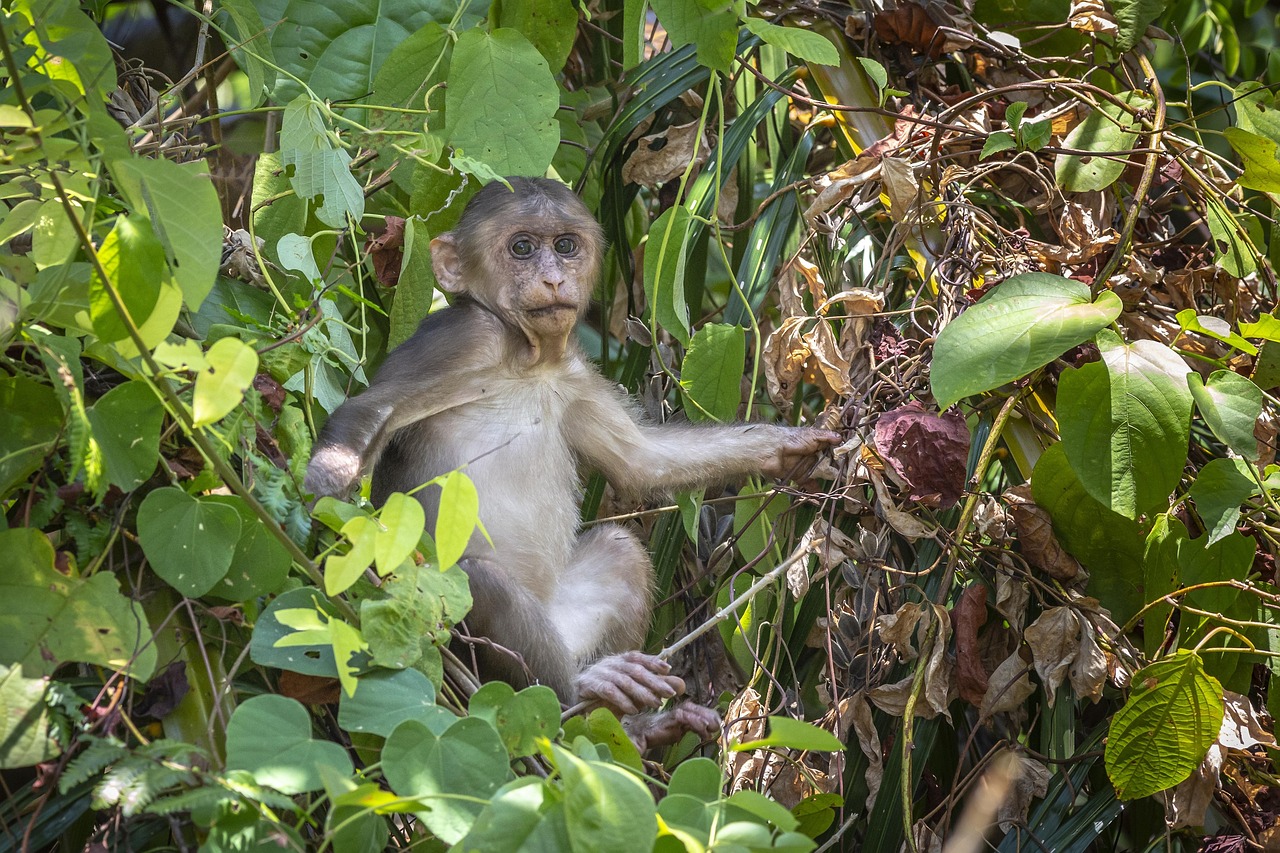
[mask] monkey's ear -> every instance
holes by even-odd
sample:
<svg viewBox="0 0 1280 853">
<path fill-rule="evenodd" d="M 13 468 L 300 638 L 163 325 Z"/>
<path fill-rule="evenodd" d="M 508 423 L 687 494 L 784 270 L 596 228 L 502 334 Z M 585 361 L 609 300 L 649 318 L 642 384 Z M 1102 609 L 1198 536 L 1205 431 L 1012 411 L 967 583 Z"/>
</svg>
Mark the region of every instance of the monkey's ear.
<svg viewBox="0 0 1280 853">
<path fill-rule="evenodd" d="M 430 245 L 432 265 L 438 286 L 444 291 L 454 294 L 461 292 L 464 288 L 463 273 L 463 265 L 453 233 L 449 232 L 432 239 Z"/>
</svg>

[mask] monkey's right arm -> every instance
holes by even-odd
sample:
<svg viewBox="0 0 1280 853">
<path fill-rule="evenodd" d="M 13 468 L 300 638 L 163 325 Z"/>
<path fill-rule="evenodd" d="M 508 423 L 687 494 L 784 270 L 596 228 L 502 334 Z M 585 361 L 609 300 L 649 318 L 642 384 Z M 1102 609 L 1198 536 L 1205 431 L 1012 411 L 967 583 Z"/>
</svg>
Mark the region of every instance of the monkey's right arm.
<svg viewBox="0 0 1280 853">
<path fill-rule="evenodd" d="M 502 324 L 485 310 L 469 302 L 429 316 L 414 335 L 389 355 L 368 390 L 342 404 L 328 419 L 316 442 L 304 482 L 304 489 L 318 497 L 344 497 L 360 477 L 361 471 L 371 469 L 391 436 L 398 430 L 417 421 L 478 399 L 483 395 L 483 378 L 493 370 L 503 349 Z"/>
</svg>

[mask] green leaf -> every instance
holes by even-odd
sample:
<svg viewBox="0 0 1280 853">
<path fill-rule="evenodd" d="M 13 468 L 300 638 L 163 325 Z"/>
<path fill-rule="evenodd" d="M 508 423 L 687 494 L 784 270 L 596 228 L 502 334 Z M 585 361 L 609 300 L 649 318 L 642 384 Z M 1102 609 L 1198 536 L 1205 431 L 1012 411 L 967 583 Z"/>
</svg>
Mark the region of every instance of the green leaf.
<svg viewBox="0 0 1280 853">
<path fill-rule="evenodd" d="M 707 804 L 715 803 L 722 797 L 725 780 L 718 764 L 710 759 L 703 757 L 693 757 L 678 765 L 672 774 L 668 787 L 668 794 L 679 794 L 691 796 Z"/>
<path fill-rule="evenodd" d="M 359 732 L 388 737 L 398 725 L 406 720 L 416 720 L 438 734 L 458 719 L 448 711 L 435 704 L 436 690 L 431 681 L 422 673 L 414 669 L 394 670 L 379 669 L 360 676 L 354 695 L 341 695 L 338 716 L 338 726 L 349 732 Z"/>
<path fill-rule="evenodd" d="M 1158 18 L 1169 5 L 1167 0 L 1112 0 L 1112 7 L 1119 30 L 1116 39 L 1116 46 L 1119 51 L 1127 51 L 1133 49 L 1146 32 L 1148 26 Z"/>
<path fill-rule="evenodd" d="M 1086 341 L 1118 317 L 1123 307 L 1118 297 L 1109 291 L 1101 293 L 1096 302 L 1091 302 L 1087 285 L 1047 273 L 1028 273 L 1005 280 L 943 329 L 935 343 L 930 382 L 939 406 L 944 409 L 963 398 L 999 387 L 1051 362 L 1071 348 Z"/>
<path fill-rule="evenodd" d="M 4 497 L 13 486 L 21 482 L 42 464 L 50 447 L 58 436 L 63 418 L 62 408 L 53 389 L 47 386 L 18 375 L 10 377 L 0 377 L 0 497 Z"/>
<path fill-rule="evenodd" d="M 50 705 L 50 683 L 48 678 L 29 678 L 24 676 L 22 665 L 8 666 L 0 662 L 0 769 L 12 769 L 32 766 L 59 756 L 69 741 L 69 734 L 65 722 L 55 715 Z"/>
<path fill-rule="evenodd" d="M 1215 254 L 1215 261 L 1234 277 L 1243 278 L 1257 270 L 1254 248 L 1266 245 L 1261 225 L 1257 217 L 1247 213 L 1234 213 L 1212 195 L 1205 198 L 1205 220 L 1211 232 Z"/>
<path fill-rule="evenodd" d="M 415 665 L 429 647 L 447 645 L 449 641 L 449 628 L 470 609 L 471 599 L 463 571 L 455 566 L 442 573 L 432 567 L 405 566 L 374 595 L 364 600 L 361 605 L 361 623 L 375 663 L 382 666 L 400 668 Z"/>
<path fill-rule="evenodd" d="M 546 172 L 561 138 L 555 116 L 559 104 L 559 90 L 546 61 L 523 34 L 511 29 L 498 29 L 489 34 L 474 28 L 461 34 L 455 45 L 445 102 L 446 133 L 450 145 L 504 175 L 540 176 Z"/>
<path fill-rule="evenodd" d="M 383 772 L 393 791 L 400 795 L 428 799 L 432 810 L 417 815 L 428 829 L 448 844 L 464 837 L 484 805 L 471 799 L 487 800 L 510 777 L 509 756 L 497 732 L 489 722 L 469 716 L 437 734 L 416 719 L 403 722 L 389 736 L 383 749 Z"/>
<path fill-rule="evenodd" d="M 776 828 L 784 832 L 794 831 L 799 823 L 791 811 L 775 801 L 754 790 L 745 789 L 736 792 L 727 799 L 729 804 L 772 824 Z"/>
<path fill-rule="evenodd" d="M 1064 548 L 1090 571 L 1089 592 L 1110 610 L 1116 620 L 1123 623 L 1146 603 L 1142 593 L 1144 552 L 1144 539 L 1136 522 L 1112 511 L 1090 496 L 1068 462 L 1061 441 L 1044 452 L 1035 466 L 1032 478 L 1033 499 L 1052 517 L 1054 531 Z"/>
<path fill-rule="evenodd" d="M 1258 355 L 1258 348 L 1241 336 L 1232 331 L 1230 325 L 1222 319 L 1208 315 L 1197 315 L 1194 309 L 1189 308 L 1178 312 L 1176 318 L 1182 331 L 1191 331 L 1211 337 L 1250 355 Z"/>
<path fill-rule="evenodd" d="M 831 751 L 841 751 L 845 748 L 843 742 L 828 731 L 810 723 L 785 716 L 769 716 L 769 732 L 766 738 L 735 744 L 730 747 L 731 751 L 738 752 L 770 747 L 777 747 L 804 750 Z"/>
<path fill-rule="evenodd" d="M 260 596 L 277 592 L 285 582 L 293 561 L 285 547 L 267 530 L 264 524 L 242 498 L 234 495 L 210 495 L 200 498 L 202 502 L 226 505 L 235 510 L 240 519 L 240 532 L 228 572 L 209 593 L 227 601 L 244 602 Z"/>
<path fill-rule="evenodd" d="M 1277 158 L 1277 143 L 1271 139 L 1233 127 L 1225 128 L 1224 136 L 1240 156 L 1244 167 L 1244 173 L 1236 178 L 1236 182 L 1244 187 L 1265 192 L 1280 192 L 1280 162 Z"/>
<path fill-rule="evenodd" d="M 492 5 L 489 18 L 495 27 L 510 28 L 525 34 L 546 60 L 551 71 L 557 73 L 563 69 L 577 34 L 578 12 L 571 0 L 500 0 Z"/>
<path fill-rule="evenodd" d="M 381 105 L 422 109 L 427 91 L 444 80 L 449 67 L 453 44 L 448 31 L 439 24 L 431 21 L 395 46 L 381 67 L 374 84 L 371 102 Z"/>
<path fill-rule="evenodd" d="M 325 593 L 330 596 L 335 596 L 349 589 L 372 564 L 375 558 L 378 527 L 377 522 L 368 516 L 359 515 L 344 523 L 340 531 L 350 540 L 350 548 L 344 553 L 329 554 L 325 562 Z"/>
<path fill-rule="evenodd" d="M 99 259 L 113 289 L 120 298 L 134 325 L 140 328 L 155 308 L 165 267 L 164 249 L 143 217 L 119 216 L 98 252 Z M 107 286 L 95 272 L 90 291 L 90 314 L 95 334 L 104 342 L 120 341 L 129 336 L 128 327 L 110 297 Z"/>
<path fill-rule="evenodd" d="M 1187 455 L 1192 401 L 1185 377 L 1189 371 L 1183 360 L 1164 344 L 1142 339 L 1130 345 L 1120 345 L 1103 349 L 1102 360 L 1064 371 L 1060 379 L 1057 415 L 1065 455 L 1088 493 L 1106 507 L 1131 519 L 1151 510 L 1163 510 L 1180 479 Z"/>
<path fill-rule="evenodd" d="M 1104 755 L 1107 771 L 1120 799 L 1138 799 L 1175 786 L 1191 775 L 1218 736 L 1224 713 L 1221 684 L 1205 673 L 1200 656 L 1180 649 L 1174 656 L 1154 663 L 1136 673 L 1132 679 L 1133 693 L 1111 722 Z"/>
<path fill-rule="evenodd" d="M 1157 657 L 1166 640 L 1166 631 L 1174 607 L 1160 600 L 1178 588 L 1180 575 L 1179 550 L 1189 537 L 1185 525 L 1170 513 L 1157 514 L 1145 542 L 1143 562 L 1143 595 L 1150 604 L 1143 617 L 1143 634 L 1144 652 L 1151 658 Z"/>
<path fill-rule="evenodd" d="M 258 106 L 266 94 L 267 81 L 275 79 L 274 66 L 276 62 L 268 37 L 262 37 L 268 32 L 257 9 L 251 0 L 221 0 L 218 6 L 220 12 L 226 15 L 225 25 L 231 38 L 228 42 L 233 58 L 247 77 L 249 100 L 244 106 L 249 107 Z"/>
<path fill-rule="evenodd" d="M 985 142 L 980 155 L 980 160 L 984 160 L 988 157 L 999 152 L 1017 147 L 1017 144 L 1012 134 L 1004 131 L 997 131 L 990 134 Z"/>
<path fill-rule="evenodd" d="M 435 539 L 438 565 L 442 570 L 454 565 L 461 559 L 479 522 L 479 495 L 471 479 L 460 471 L 453 471 L 446 475 L 443 482 L 435 528 Z"/>
<path fill-rule="evenodd" d="M 234 508 L 205 499 L 198 499 L 175 487 L 164 487 L 151 492 L 138 509 L 138 538 L 143 550 L 157 575 L 185 596 L 195 598 L 208 593 L 227 573 L 233 559 L 241 528 L 240 516 Z"/>
<path fill-rule="evenodd" d="M 155 234 L 163 246 L 171 277 L 178 285 L 189 311 L 197 310 L 211 289 L 221 260 L 222 238 L 222 220 L 221 205 L 209 174 L 208 163 L 203 160 L 181 164 L 162 158 L 132 158 L 112 161 L 110 169 L 133 213 L 148 217 Z"/>
<path fill-rule="evenodd" d="M 48 676 L 65 662 L 80 662 L 122 671 L 139 680 L 146 680 L 154 671 L 157 653 L 142 606 L 122 595 L 115 575 L 104 570 L 88 578 L 69 577 L 54 569 L 54 549 L 43 533 L 30 527 L 0 531 L 0 554 L 4 554 L 4 571 L 0 573 L 0 661 L 21 666 L 25 678 Z"/>
<path fill-rule="evenodd" d="M 1236 87 L 1233 93 L 1232 105 L 1235 109 L 1238 127 L 1244 131 L 1260 136 L 1280 144 L 1280 114 L 1277 110 L 1276 94 L 1261 82 L 1251 80 L 1243 82 Z"/>
<path fill-rule="evenodd" d="M 644 285 L 648 305 L 659 326 L 670 333 L 684 345 L 690 342 L 689 308 L 684 291 L 685 267 L 689 243 L 694 222 L 691 212 L 685 206 L 673 206 L 662 213 L 650 228 L 644 256 Z"/>
<path fill-rule="evenodd" d="M 364 211 L 363 189 L 350 171 L 351 157 L 328 131 L 321 105 L 304 95 L 298 95 L 284 110 L 280 140 L 281 157 L 283 165 L 294 168 L 288 180 L 298 196 L 309 201 L 323 200 L 314 213 L 323 223 L 336 228 L 346 228 L 348 218 L 358 222 Z"/>
<path fill-rule="evenodd" d="M 1126 154 L 1134 147 L 1138 136 L 1139 122 L 1131 112 L 1108 100 L 1094 110 L 1069 133 L 1063 144 L 1064 148 L 1092 152 L 1084 155 L 1058 154 L 1055 163 L 1055 175 L 1060 186 L 1067 191 L 1080 192 L 1102 190 L 1114 183 L 1123 172 L 1127 162 Z M 1119 99 L 1134 110 L 1150 109 L 1150 100 L 1135 92 L 1120 94 Z"/>
<path fill-rule="evenodd" d="M 275 645 L 279 647 L 326 645 L 332 648 L 338 678 L 346 694 L 353 695 L 357 686 L 356 675 L 358 667 L 362 667 L 367 660 L 368 647 L 359 631 L 345 622 L 313 607 L 294 609 L 279 609 L 275 615 L 279 623 L 295 631 L 276 640 Z M 357 664 L 352 658 L 361 655 L 361 661 Z"/>
<path fill-rule="evenodd" d="M 459 3 L 448 0 L 383 0 L 374 4 L 355 0 L 289 0 L 276 6 L 284 13 L 269 14 L 260 2 L 264 23 L 271 31 L 271 48 L 276 60 L 288 74 L 278 77 L 273 95 L 279 104 L 288 101 L 304 91 L 291 77 L 299 78 L 320 100 L 353 101 L 363 98 L 373 91 L 379 70 L 394 48 L 430 22 L 448 26 Z M 459 22 L 460 29 L 475 22 L 482 9 L 464 16 Z M 276 26 L 277 17 L 283 17 L 283 22 Z"/>
<path fill-rule="evenodd" d="M 819 33 L 796 26 L 780 26 L 755 17 L 745 17 L 742 22 L 746 29 L 763 40 L 768 44 L 786 51 L 805 62 L 834 66 L 841 64 L 839 52 L 831 42 Z"/>
<path fill-rule="evenodd" d="M 27 35 L 24 41 L 36 47 L 37 70 L 51 79 L 67 81 L 84 94 L 94 93 L 105 100 L 118 85 L 111 48 L 96 24 L 82 12 L 76 0 L 16 0 L 10 8 L 24 17 L 33 24 L 35 32 Z"/>
<path fill-rule="evenodd" d="M 1240 515 L 1241 504 L 1248 498 L 1258 493 L 1258 486 L 1249 473 L 1249 465 L 1240 459 L 1216 458 L 1208 461 L 1197 475 L 1189 491 L 1189 495 L 1194 502 L 1198 515 L 1208 531 L 1209 543 L 1216 542 L 1234 531 Z"/>
<path fill-rule="evenodd" d="M 332 645 L 323 638 L 311 643 L 280 646 L 279 642 L 292 635 L 299 632 L 280 621 L 277 616 L 280 612 L 302 609 L 318 609 L 331 619 L 338 618 L 337 608 L 317 589 L 310 586 L 286 591 L 274 599 L 255 625 L 251 636 L 250 657 L 255 664 L 287 670 L 313 676 L 334 678 L 338 676 Z"/>
<path fill-rule="evenodd" d="M 311 719 L 305 707 L 295 700 L 275 695 L 261 695 L 249 699 L 238 706 L 227 725 L 226 740 L 226 770 L 248 770 L 257 783 L 290 795 L 320 790 L 323 786 L 319 768 L 326 765 L 346 777 L 355 772 L 350 758 L 339 744 L 311 738 Z"/>
<path fill-rule="evenodd" d="M 737 45 L 739 19 L 731 0 L 651 0 L 649 4 L 670 36 L 673 47 L 696 45 L 698 63 L 726 75 L 731 69 Z"/>
<path fill-rule="evenodd" d="M 880 95 L 880 103 L 883 104 L 884 96 L 884 92 L 888 83 L 888 72 L 880 63 L 873 59 L 862 57 L 855 57 L 865 73 L 875 85 Z"/>
<path fill-rule="evenodd" d="M 1005 113 L 1005 120 L 1011 130 L 1016 134 L 1021 126 L 1021 121 L 1028 107 L 1028 103 L 1021 101 L 1016 101 L 1009 104 Z"/>
<path fill-rule="evenodd" d="M 252 383 L 257 371 L 258 357 L 255 350 L 237 338 L 227 337 L 216 341 L 206 354 L 207 369 L 197 375 L 193 400 L 194 425 L 201 426 L 216 422 L 234 410 L 243 400 L 244 392 Z"/>
<path fill-rule="evenodd" d="M 1187 373 L 1187 381 L 1197 409 L 1216 437 L 1243 458 L 1254 462 L 1258 461 L 1258 442 L 1254 435 L 1254 428 L 1262 411 L 1263 399 L 1262 391 L 1252 381 L 1230 370 L 1218 370 L 1211 374 L 1206 383 L 1195 371 Z"/>
<path fill-rule="evenodd" d="M 1177 551 L 1182 586 L 1195 586 L 1201 584 L 1233 580 L 1243 581 L 1252 569 L 1256 546 L 1254 539 L 1232 530 L 1224 537 L 1210 544 L 1207 536 L 1194 540 L 1184 540 Z M 1207 588 L 1188 592 L 1186 602 L 1199 609 L 1219 613 L 1229 613 L 1232 605 L 1240 594 L 1240 590 L 1230 586 Z"/>
<path fill-rule="evenodd" d="M 638 839 L 645 839 L 639 846 L 646 846 L 657 832 L 657 810 L 652 796 L 642 780 L 634 774 L 614 765 L 581 759 L 556 744 L 551 744 L 551 762 L 562 778 L 565 821 L 572 851 L 603 851 L 636 849 Z"/>
<path fill-rule="evenodd" d="M 535 778 L 524 777 L 514 780 L 501 788 L 484 808 L 457 849 L 490 853 L 552 853 L 575 850 L 568 836 L 563 805 L 552 785 Z"/>
<path fill-rule="evenodd" d="M 414 498 L 401 493 L 393 493 L 387 499 L 378 514 L 378 522 L 386 528 L 377 532 L 375 544 L 374 557 L 380 574 L 385 576 L 411 557 L 418 545 L 425 527 L 425 515 L 422 505 Z"/>
<path fill-rule="evenodd" d="M 724 423 L 735 420 L 742 394 L 741 389 L 742 366 L 746 356 L 746 344 L 745 331 L 741 326 L 724 324 L 706 324 L 692 337 L 681 368 L 680 387 L 686 401 L 686 409 L 692 422 L 712 420 Z"/>
<path fill-rule="evenodd" d="M 163 406 L 146 382 L 137 380 L 121 384 L 104 395 L 87 412 L 94 439 L 101 449 L 107 478 L 125 492 L 134 490 L 151 476 L 159 459 L 159 438 L 164 415 Z"/>
<path fill-rule="evenodd" d="M 483 685 L 470 699 L 469 714 L 489 721 L 498 731 L 512 757 L 528 756 L 537 752 L 537 739 L 553 739 L 560 730 L 560 704 L 555 692 L 546 686 L 534 685 L 517 692 L 506 682 L 492 681 Z"/>
<path fill-rule="evenodd" d="M 638 772 L 644 773 L 644 765 L 640 754 L 616 715 L 605 708 L 596 708 L 585 716 L 576 715 L 564 722 L 562 742 L 571 743 L 578 737 L 584 737 L 592 743 L 605 746 L 616 763 L 633 769 Z M 689 762 L 683 762 L 680 766 L 684 766 Z"/>
<path fill-rule="evenodd" d="M 424 220 L 415 216 L 407 219 L 405 226 L 404 249 L 400 274 L 390 315 L 390 328 L 387 345 L 389 350 L 409 339 L 429 312 L 435 291 L 436 282 L 429 255 L 430 233 Z"/>
<path fill-rule="evenodd" d="M 1025 121 L 1020 125 L 1018 133 L 1020 144 L 1026 151 L 1037 152 L 1050 142 L 1052 134 L 1052 120 L 1048 117 Z"/>
<path fill-rule="evenodd" d="M 1257 338 L 1274 342 L 1280 342 L 1280 319 L 1273 314 L 1267 313 L 1258 314 L 1256 322 L 1241 321 L 1239 325 L 1242 336 L 1249 338 Z"/>
</svg>

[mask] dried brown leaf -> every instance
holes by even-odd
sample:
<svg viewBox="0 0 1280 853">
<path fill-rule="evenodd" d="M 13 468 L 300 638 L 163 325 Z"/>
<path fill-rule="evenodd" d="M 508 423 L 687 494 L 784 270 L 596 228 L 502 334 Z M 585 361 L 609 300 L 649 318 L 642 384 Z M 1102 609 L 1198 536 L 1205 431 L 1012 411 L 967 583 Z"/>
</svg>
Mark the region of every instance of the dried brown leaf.
<svg viewBox="0 0 1280 853">
<path fill-rule="evenodd" d="M 894 221 L 901 223 L 911 218 L 918 218 L 918 204 L 920 189 L 910 162 L 905 159 L 885 156 L 881 160 L 883 186 L 889 201 L 889 212 Z"/>
<path fill-rule="evenodd" d="M 1001 831 L 1006 832 L 1015 825 L 1025 825 L 1032 799 L 1044 797 L 1047 792 L 1050 773 L 1046 765 L 1020 752 L 1015 752 L 1018 769 L 1014 776 L 1011 792 L 1001 804 L 996 815 Z"/>
<path fill-rule="evenodd" d="M 1035 686 L 1029 678 L 1029 667 L 1016 650 L 1000 664 L 989 678 L 987 691 L 981 700 L 979 718 L 984 721 L 999 713 L 1011 711 L 1018 707 L 1035 692 Z"/>
<path fill-rule="evenodd" d="M 980 583 L 972 583 L 962 592 L 951 612 L 956 641 L 956 686 L 961 699 L 975 706 L 981 705 L 988 690 L 989 678 L 982 662 L 978 638 L 979 629 L 987 622 L 986 587 Z"/>
<path fill-rule="evenodd" d="M 404 239 L 406 220 L 402 217 L 387 215 L 385 219 L 386 229 L 380 234 L 369 238 L 366 244 L 366 250 L 372 258 L 375 276 L 380 283 L 388 287 L 393 287 L 398 283 L 403 255 Z"/>
<path fill-rule="evenodd" d="M 1071 607 L 1060 606 L 1044 611 L 1024 632 L 1024 638 L 1032 650 L 1033 660 L 1037 674 L 1045 687 L 1049 704 L 1054 704 L 1056 690 L 1067 676 L 1069 668 L 1079 652 L 1081 632 L 1081 621 Z"/>
<path fill-rule="evenodd" d="M 706 161 L 710 149 L 704 138 L 699 145 L 697 120 L 681 125 L 672 125 L 662 131 L 640 138 L 636 149 L 623 165 L 622 178 L 624 182 L 656 187 L 682 175 L 692 159 L 697 167 Z"/>
<path fill-rule="evenodd" d="M 1022 554 L 1029 564 L 1060 580 L 1070 580 L 1076 577 L 1081 569 L 1080 564 L 1062 548 L 1053 532 L 1052 521 L 1049 514 L 1032 501 L 1030 484 L 1024 484 L 1006 490 L 1003 495 L 1008 502 L 1010 512 L 1018 531 L 1018 537 Z"/>
</svg>

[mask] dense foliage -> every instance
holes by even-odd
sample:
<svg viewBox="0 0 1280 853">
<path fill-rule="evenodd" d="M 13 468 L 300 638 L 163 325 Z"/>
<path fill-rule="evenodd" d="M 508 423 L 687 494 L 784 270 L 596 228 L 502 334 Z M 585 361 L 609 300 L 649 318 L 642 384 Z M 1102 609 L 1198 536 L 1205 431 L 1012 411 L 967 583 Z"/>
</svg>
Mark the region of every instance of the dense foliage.
<svg viewBox="0 0 1280 853">
<path fill-rule="evenodd" d="M 1280 184 L 1277 22 L 1259 0 L 1068 0 L 784 4 L 738 0 L 215 0 L 161 4 L 12 0 L 0 8 L 0 669 L 0 849 L 367 850 L 940 850 L 943 842 L 1016 850 L 1276 849 L 1280 836 L 1275 719 L 1280 712 L 1280 468 L 1276 462 L 1280 343 L 1275 262 Z M 659 605 L 649 641 L 726 720 L 723 739 L 641 757 L 610 713 L 568 713 L 548 688 L 481 684 L 451 635 L 472 604 L 459 556 L 486 513 L 464 468 L 423 486 L 442 508 L 433 530 L 413 497 L 310 503 L 299 487 L 317 428 L 442 301 L 426 251 L 480 185 L 504 175 L 546 175 L 574 184 L 606 228 L 611 254 L 581 341 L 606 374 L 635 392 L 655 420 L 784 419 L 841 429 L 846 441 L 796 484 L 749 483 L 646 507 L 622 503 L 598 477 L 585 482 L 584 524 L 621 518 L 644 527 L 657 571 Z"/>
</svg>

